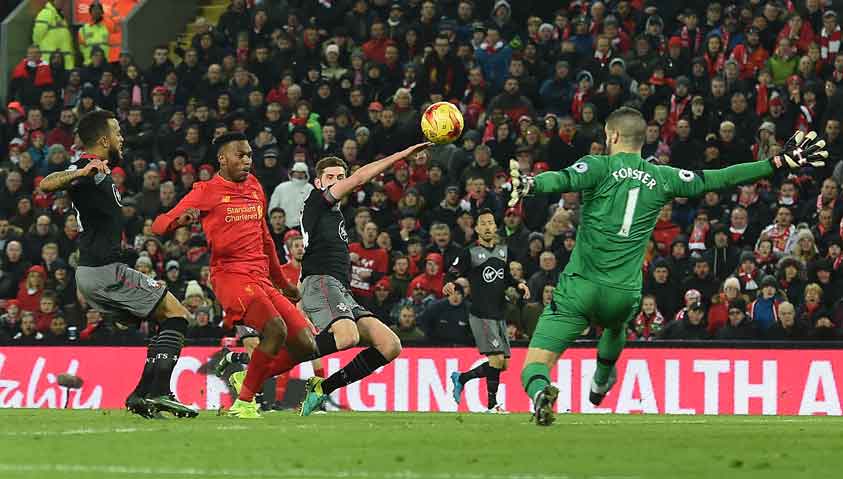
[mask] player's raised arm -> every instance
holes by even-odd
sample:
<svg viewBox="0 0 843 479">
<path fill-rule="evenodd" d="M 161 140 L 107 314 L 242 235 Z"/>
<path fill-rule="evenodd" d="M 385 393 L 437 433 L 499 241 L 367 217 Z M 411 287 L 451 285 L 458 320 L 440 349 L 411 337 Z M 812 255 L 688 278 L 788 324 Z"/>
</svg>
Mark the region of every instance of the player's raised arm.
<svg viewBox="0 0 843 479">
<path fill-rule="evenodd" d="M 821 167 L 828 154 L 824 149 L 825 141 L 816 139 L 816 132 L 810 132 L 806 135 L 799 130 L 785 145 L 782 153 L 768 160 L 744 163 L 717 170 L 692 171 L 682 170 L 667 166 L 659 166 L 664 178 L 672 196 L 677 197 L 697 197 L 707 192 L 732 188 L 736 186 L 770 176 L 778 169 L 784 168 L 797 170 L 805 166 Z"/>
<path fill-rule="evenodd" d="M 182 226 L 188 225 L 198 221 L 202 211 L 202 199 L 204 188 L 203 184 L 200 182 L 194 184 L 190 192 L 169 211 L 158 216 L 153 223 L 152 228 L 153 233 L 160 236 L 163 236 Z"/>
<path fill-rule="evenodd" d="M 92 159 L 82 168 L 77 168 L 76 165 L 72 165 L 67 170 L 55 172 L 50 174 L 43 179 L 39 186 L 41 190 L 48 193 L 67 189 L 76 181 L 80 179 L 95 175 L 99 173 L 105 174 L 109 172 L 106 163 L 99 159 Z"/>
<path fill-rule="evenodd" d="M 344 197 L 352 191 L 370 181 L 375 177 L 388 169 L 396 162 L 409 157 L 433 145 L 431 142 L 424 142 L 409 147 L 403 150 L 363 166 L 350 176 L 339 179 L 329 187 L 329 191 L 333 198 L 338 200 Z"/>
</svg>

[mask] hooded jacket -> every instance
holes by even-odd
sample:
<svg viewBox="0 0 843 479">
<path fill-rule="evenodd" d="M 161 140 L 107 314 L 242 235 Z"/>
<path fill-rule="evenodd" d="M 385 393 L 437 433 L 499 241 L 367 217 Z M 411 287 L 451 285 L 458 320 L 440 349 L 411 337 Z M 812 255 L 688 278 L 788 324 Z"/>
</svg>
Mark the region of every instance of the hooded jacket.
<svg viewBox="0 0 843 479">
<path fill-rule="evenodd" d="M 310 177 L 307 166 L 303 163 L 296 163 L 292 168 L 290 174 L 290 179 L 278 185 L 272 194 L 267 209 L 267 214 L 275 208 L 279 207 L 283 209 L 286 215 L 286 225 L 290 228 L 294 228 L 300 226 L 300 214 L 303 208 L 305 201 L 310 193 L 315 187 L 309 183 Z M 304 172 L 307 178 L 303 180 L 292 179 L 292 172 Z"/>
<path fill-rule="evenodd" d="M 438 272 L 434 275 L 428 275 L 426 270 L 417 276 L 411 281 L 407 290 L 407 297 L 411 297 L 413 292 L 417 286 L 421 286 L 428 294 L 432 294 L 437 298 L 443 298 L 442 290 L 444 285 L 444 261 L 442 255 L 438 253 L 430 253 L 426 256 L 426 260 L 434 260 L 438 265 Z"/>
</svg>

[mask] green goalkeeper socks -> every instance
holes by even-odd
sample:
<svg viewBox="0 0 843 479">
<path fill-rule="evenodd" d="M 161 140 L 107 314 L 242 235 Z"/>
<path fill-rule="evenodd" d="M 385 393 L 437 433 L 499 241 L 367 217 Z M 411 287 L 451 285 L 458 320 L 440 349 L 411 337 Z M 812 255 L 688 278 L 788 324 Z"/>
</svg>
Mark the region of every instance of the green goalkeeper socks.
<svg viewBox="0 0 843 479">
<path fill-rule="evenodd" d="M 533 399 L 537 393 L 545 388 L 550 382 L 549 376 L 550 370 L 544 363 L 534 362 L 525 365 L 522 371 L 521 378 L 524 389 L 530 399 Z"/>
<path fill-rule="evenodd" d="M 625 324 L 624 327 L 615 329 L 605 329 L 599 339 L 596 370 L 594 376 L 595 382 L 599 385 L 603 385 L 607 383 L 611 372 L 624 347 L 626 341 Z"/>
</svg>

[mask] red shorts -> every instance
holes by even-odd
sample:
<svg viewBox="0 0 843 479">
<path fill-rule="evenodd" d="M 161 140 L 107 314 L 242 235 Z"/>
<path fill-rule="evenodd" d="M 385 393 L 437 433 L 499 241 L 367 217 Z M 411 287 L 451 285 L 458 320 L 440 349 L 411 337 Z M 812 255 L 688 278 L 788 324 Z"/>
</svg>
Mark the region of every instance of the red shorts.
<svg viewBox="0 0 843 479">
<path fill-rule="evenodd" d="M 244 324 L 259 331 L 263 331 L 264 326 L 269 319 L 280 316 L 286 324 L 289 336 L 294 336 L 301 329 L 310 327 L 302 312 L 279 291 L 272 284 L 267 278 L 256 278 L 249 276 L 233 274 L 217 274 L 212 277 L 212 287 L 224 311 L 224 325 L 228 330 L 236 324 Z"/>
</svg>

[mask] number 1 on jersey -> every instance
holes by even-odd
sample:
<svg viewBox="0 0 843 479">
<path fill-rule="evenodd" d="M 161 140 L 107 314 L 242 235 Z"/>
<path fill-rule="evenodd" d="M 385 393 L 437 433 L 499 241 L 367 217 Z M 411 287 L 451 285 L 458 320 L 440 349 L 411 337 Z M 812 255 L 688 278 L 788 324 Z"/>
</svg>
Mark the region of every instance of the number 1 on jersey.
<svg viewBox="0 0 843 479">
<path fill-rule="evenodd" d="M 621 227 L 617 234 L 623 237 L 628 237 L 630 233 L 638 198 L 641 187 L 637 187 L 629 190 L 628 192 L 625 210 Z"/>
</svg>

